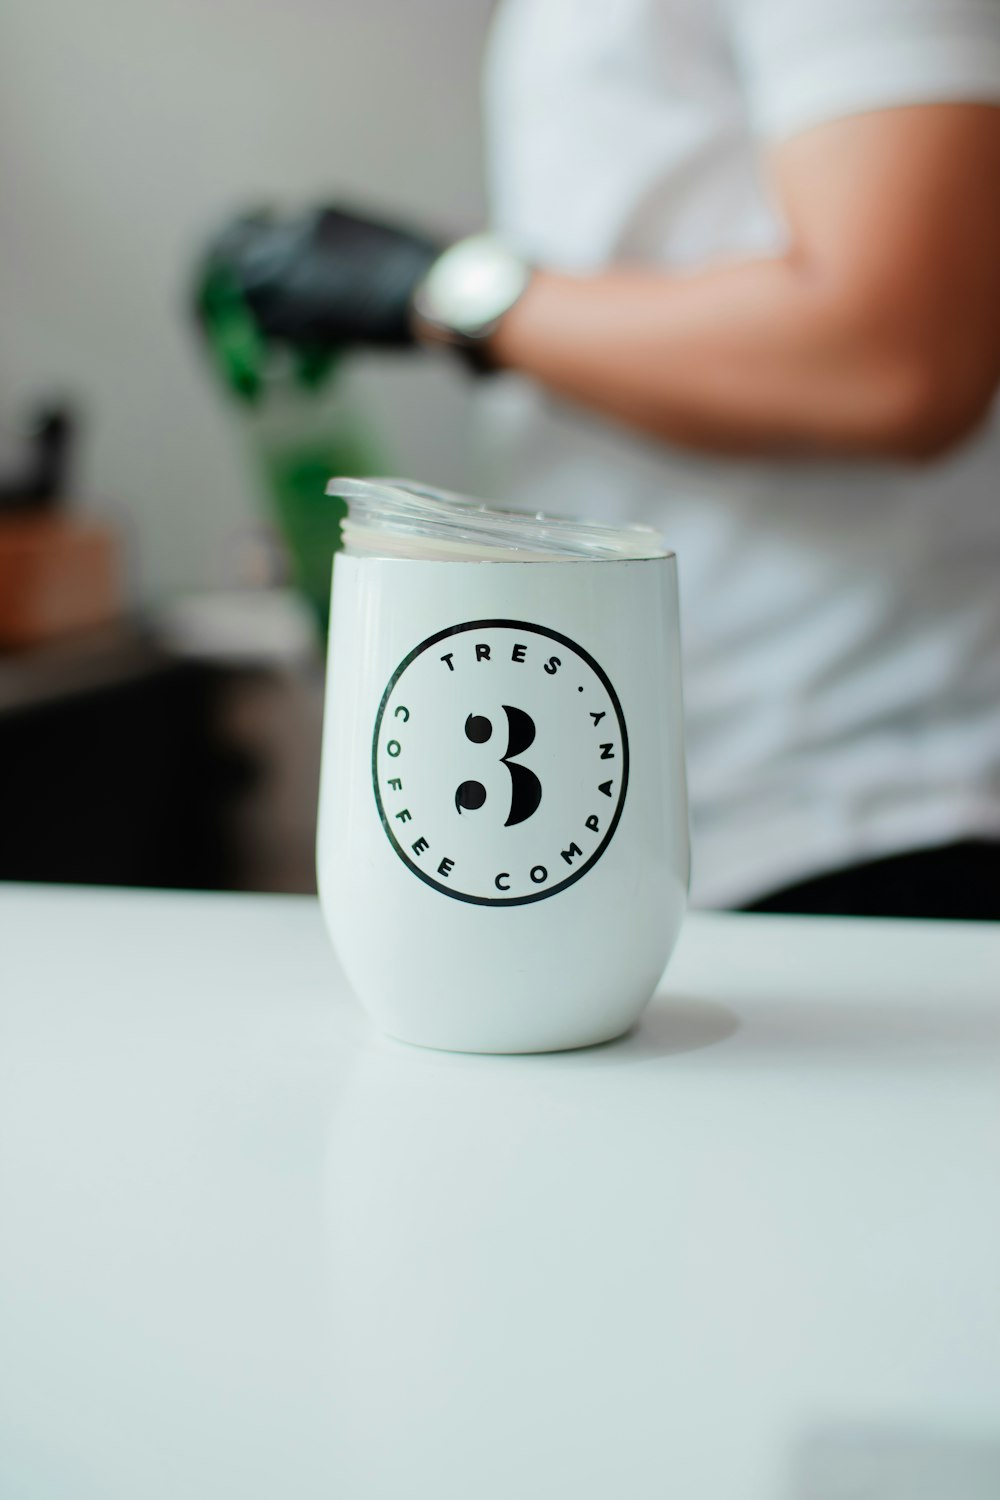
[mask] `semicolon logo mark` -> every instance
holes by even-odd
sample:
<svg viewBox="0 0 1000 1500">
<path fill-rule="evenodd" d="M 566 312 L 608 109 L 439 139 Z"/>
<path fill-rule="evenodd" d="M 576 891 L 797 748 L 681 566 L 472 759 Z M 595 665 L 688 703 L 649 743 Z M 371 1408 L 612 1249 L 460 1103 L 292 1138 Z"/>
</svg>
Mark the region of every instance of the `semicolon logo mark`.
<svg viewBox="0 0 1000 1500">
<path fill-rule="evenodd" d="M 511 827 L 524 822 L 536 812 L 542 800 L 542 783 L 535 773 L 515 759 L 529 749 L 535 739 L 536 727 L 530 715 L 515 706 L 502 705 L 507 718 L 508 737 L 506 752 L 499 758 L 511 777 L 511 800 L 504 826 Z M 460 784 L 455 793 L 455 805 L 458 812 L 478 810 L 486 804 L 487 792 L 482 782 L 469 780 Z M 488 742 L 493 732 L 492 722 L 483 715 L 469 715 L 465 724 L 465 736 L 471 743 L 481 744 Z"/>
</svg>

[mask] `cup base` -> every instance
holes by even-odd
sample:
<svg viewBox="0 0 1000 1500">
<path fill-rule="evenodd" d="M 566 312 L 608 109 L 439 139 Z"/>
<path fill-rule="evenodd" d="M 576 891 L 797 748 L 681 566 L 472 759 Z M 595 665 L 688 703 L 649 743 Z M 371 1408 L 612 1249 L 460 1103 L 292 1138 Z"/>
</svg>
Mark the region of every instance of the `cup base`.
<svg viewBox="0 0 1000 1500">
<path fill-rule="evenodd" d="M 451 1041 L 435 1040 L 388 1031 L 382 1033 L 393 1041 L 427 1050 L 472 1055 L 518 1056 L 581 1050 L 605 1044 L 624 1036 L 638 1023 L 639 1017 L 634 1015 L 624 1025 L 620 1022 L 610 1029 L 597 1029 L 592 1035 L 571 1039 L 554 1038 L 519 1044 L 476 1043 L 466 1039 Z"/>
</svg>

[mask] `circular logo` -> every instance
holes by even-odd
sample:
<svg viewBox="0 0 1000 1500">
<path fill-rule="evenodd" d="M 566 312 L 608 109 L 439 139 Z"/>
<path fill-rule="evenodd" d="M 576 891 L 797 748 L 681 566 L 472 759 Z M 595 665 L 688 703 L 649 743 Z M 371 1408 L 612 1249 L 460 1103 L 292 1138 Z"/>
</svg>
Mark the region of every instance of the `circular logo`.
<svg viewBox="0 0 1000 1500">
<path fill-rule="evenodd" d="M 483 620 L 462 623 L 429 637 L 406 656 L 392 676 L 380 703 L 373 738 L 372 765 L 375 796 L 383 828 L 400 858 L 422 881 L 453 898 L 484 905 L 518 905 L 545 899 L 580 879 L 604 852 L 619 823 L 627 787 L 629 759 L 626 727 L 617 694 L 605 672 L 589 653 L 562 634 L 523 621 Z"/>
</svg>

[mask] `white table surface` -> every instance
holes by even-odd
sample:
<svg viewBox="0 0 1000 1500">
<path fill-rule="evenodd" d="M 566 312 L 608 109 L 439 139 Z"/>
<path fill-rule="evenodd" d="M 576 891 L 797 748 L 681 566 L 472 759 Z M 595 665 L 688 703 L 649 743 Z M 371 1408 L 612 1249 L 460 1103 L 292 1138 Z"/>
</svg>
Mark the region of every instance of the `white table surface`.
<svg viewBox="0 0 1000 1500">
<path fill-rule="evenodd" d="M 349 996 L 327 945 L 316 904 L 306 899 L 7 889 L 0 893 L 0 1493 L 9 1500 L 722 1500 L 996 1500 L 1000 1485 L 1000 928 L 695 915 L 644 1023 L 629 1039 L 584 1053 L 483 1059 L 422 1052 L 375 1036 Z"/>
</svg>

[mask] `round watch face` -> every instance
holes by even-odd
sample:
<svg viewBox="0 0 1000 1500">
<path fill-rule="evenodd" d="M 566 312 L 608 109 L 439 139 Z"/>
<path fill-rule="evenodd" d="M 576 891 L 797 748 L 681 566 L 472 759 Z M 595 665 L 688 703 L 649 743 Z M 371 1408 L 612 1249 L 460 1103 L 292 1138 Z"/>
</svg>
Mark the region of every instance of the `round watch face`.
<svg viewBox="0 0 1000 1500">
<path fill-rule="evenodd" d="M 390 843 L 410 872 L 443 895 L 484 906 L 521 905 L 550 897 L 584 877 L 605 851 L 619 824 L 628 785 L 629 745 L 621 704 L 607 673 L 585 649 L 564 635 L 525 620 L 480 620 L 460 623 L 421 642 L 399 664 L 384 692 L 374 727 L 372 753 L 373 785 L 379 816 Z"/>
<path fill-rule="evenodd" d="M 470 338 L 481 337 L 519 298 L 530 276 L 530 270 L 523 261 L 493 236 L 483 234 L 460 241 L 442 254 L 433 265 L 415 296 L 414 307 L 419 317 Z"/>
</svg>

